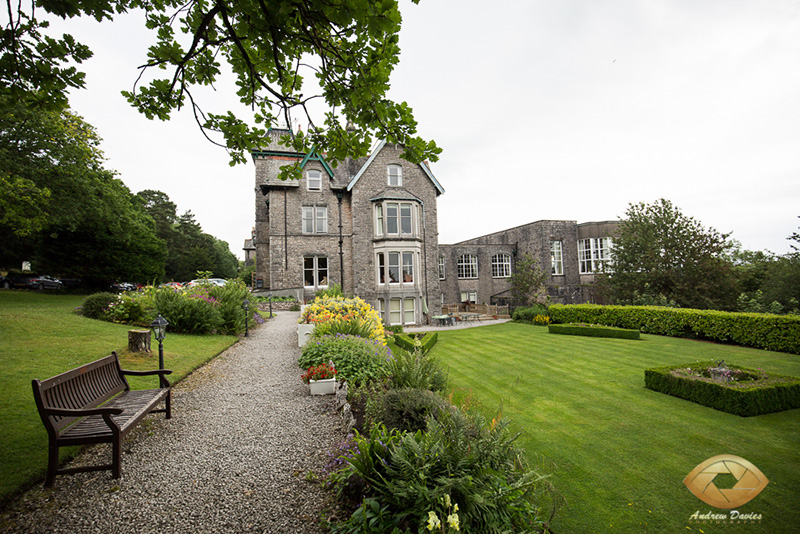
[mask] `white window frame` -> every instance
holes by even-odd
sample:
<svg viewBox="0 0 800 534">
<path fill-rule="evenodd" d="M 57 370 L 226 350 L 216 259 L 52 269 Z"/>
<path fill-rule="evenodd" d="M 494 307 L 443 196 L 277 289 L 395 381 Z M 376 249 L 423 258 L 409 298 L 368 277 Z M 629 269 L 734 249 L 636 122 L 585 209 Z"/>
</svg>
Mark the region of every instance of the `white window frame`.
<svg viewBox="0 0 800 534">
<path fill-rule="evenodd" d="M 463 254 L 458 257 L 457 264 L 457 279 L 478 279 L 478 260 L 477 255 L 469 254 Z"/>
<path fill-rule="evenodd" d="M 445 280 L 446 278 L 446 267 L 445 258 L 444 256 L 440 256 L 438 262 L 438 272 L 439 280 Z"/>
<path fill-rule="evenodd" d="M 414 253 L 409 251 L 405 251 L 401 253 L 401 275 L 403 284 L 414 284 L 415 280 L 414 257 Z"/>
<path fill-rule="evenodd" d="M 375 231 L 375 236 L 393 236 L 412 237 L 418 234 L 418 209 L 416 204 L 409 202 L 385 201 L 375 205 L 374 219 Z"/>
<path fill-rule="evenodd" d="M 611 249 L 613 245 L 611 238 L 607 237 L 589 238 L 578 240 L 579 274 L 595 274 L 601 272 L 610 272 L 611 258 Z"/>
<path fill-rule="evenodd" d="M 377 203 L 375 211 L 376 215 L 375 226 L 375 235 L 380 236 L 384 235 L 384 207 L 382 203 Z"/>
<path fill-rule="evenodd" d="M 311 169 L 306 172 L 306 182 L 308 191 L 322 191 L 322 175 L 321 171 Z"/>
<path fill-rule="evenodd" d="M 560 276 L 564 274 L 563 263 L 563 245 L 561 240 L 554 240 L 550 242 L 551 262 L 551 274 L 555 276 Z"/>
<path fill-rule="evenodd" d="M 417 299 L 413 297 L 394 297 L 389 299 L 389 306 L 387 311 L 385 320 L 391 325 L 397 325 L 401 324 L 406 325 L 417 324 L 416 317 L 416 303 Z"/>
<path fill-rule="evenodd" d="M 328 232 L 327 223 L 327 206 L 302 206 L 301 225 L 303 234 L 324 234 Z"/>
<path fill-rule="evenodd" d="M 469 302 L 477 304 L 477 292 L 473 290 L 464 290 L 460 292 L 461 298 L 461 302 Z"/>
<path fill-rule="evenodd" d="M 401 276 L 401 271 L 402 267 L 401 260 L 402 253 L 398 251 L 391 251 L 387 253 L 387 278 L 390 285 L 396 284 L 400 284 L 402 279 Z"/>
<path fill-rule="evenodd" d="M 376 308 L 382 321 L 385 323 L 387 319 L 386 315 L 386 311 L 385 302 L 383 298 L 378 298 L 377 301 L 377 308 Z"/>
<path fill-rule="evenodd" d="M 507 278 L 511 276 L 511 255 L 504 253 L 492 255 L 491 262 L 492 278 Z"/>
<path fill-rule="evenodd" d="M 303 256 L 303 280 L 304 288 L 317 290 L 327 288 L 329 283 L 329 264 L 327 256 Z M 313 286 L 307 284 L 306 274 L 311 271 L 314 282 Z M 324 267 L 320 268 L 320 260 L 324 260 Z M 309 268 L 307 260 L 311 260 L 311 267 Z M 324 272 L 324 277 L 319 276 Z"/>
<path fill-rule="evenodd" d="M 416 286 L 417 280 L 417 266 L 419 261 L 418 254 L 412 250 L 382 250 L 376 253 L 375 263 L 376 269 L 376 282 L 379 287 L 387 284 L 393 286 Z"/>
<path fill-rule="evenodd" d="M 387 182 L 388 186 L 393 187 L 400 187 L 403 185 L 402 172 L 402 166 L 395 164 L 387 165 Z"/>
</svg>

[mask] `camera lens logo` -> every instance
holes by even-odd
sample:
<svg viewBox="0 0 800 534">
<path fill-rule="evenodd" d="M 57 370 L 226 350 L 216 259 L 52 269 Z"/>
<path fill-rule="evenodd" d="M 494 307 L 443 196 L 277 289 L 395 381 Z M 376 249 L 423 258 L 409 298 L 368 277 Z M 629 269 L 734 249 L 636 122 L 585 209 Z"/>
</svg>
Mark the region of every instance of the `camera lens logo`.
<svg viewBox="0 0 800 534">
<path fill-rule="evenodd" d="M 732 509 L 743 505 L 755 498 L 767 485 L 769 481 L 763 473 L 750 462 L 738 456 L 725 454 L 712 457 L 695 467 L 686 477 L 683 482 L 692 493 L 702 501 L 711 506 L 722 509 Z M 737 480 L 733 488 L 718 488 L 714 482 L 717 476 L 730 474 Z"/>
</svg>

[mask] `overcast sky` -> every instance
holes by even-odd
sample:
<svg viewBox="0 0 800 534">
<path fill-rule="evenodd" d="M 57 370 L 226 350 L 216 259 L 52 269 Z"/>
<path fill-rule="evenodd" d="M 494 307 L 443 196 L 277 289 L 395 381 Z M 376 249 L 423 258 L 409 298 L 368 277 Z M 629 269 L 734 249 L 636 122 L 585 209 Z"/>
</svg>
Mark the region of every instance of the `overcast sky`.
<svg viewBox="0 0 800 534">
<path fill-rule="evenodd" d="M 412 105 L 422 137 L 434 139 L 444 151 L 432 170 L 447 192 L 439 198 L 440 243 L 451 243 L 538 220 L 563 219 L 584 222 L 622 218 L 629 204 L 668 198 L 687 215 L 740 241 L 745 249 L 789 252 L 788 236 L 798 228 L 800 211 L 800 4 L 797 0 L 573 1 L 522 1 L 422 0 L 418 6 L 403 0 L 402 58 L 393 76 L 391 97 Z M 119 93 L 131 87 L 151 38 L 141 27 L 141 16 L 133 15 L 110 24 L 71 20 L 66 27 L 95 51 L 95 57 L 86 64 L 88 89 L 71 93 L 72 108 L 98 129 L 110 167 L 133 192 L 158 188 L 176 202 L 180 213 L 190 209 L 205 231 L 228 242 L 233 253 L 242 258 L 242 245 L 254 223 L 254 167 L 251 163 L 230 168 L 226 152 L 209 144 L 198 131 L 189 113 L 179 113 L 168 123 L 149 121 L 129 107 Z M 210 97 L 222 108 L 228 97 L 223 87 Z"/>
</svg>

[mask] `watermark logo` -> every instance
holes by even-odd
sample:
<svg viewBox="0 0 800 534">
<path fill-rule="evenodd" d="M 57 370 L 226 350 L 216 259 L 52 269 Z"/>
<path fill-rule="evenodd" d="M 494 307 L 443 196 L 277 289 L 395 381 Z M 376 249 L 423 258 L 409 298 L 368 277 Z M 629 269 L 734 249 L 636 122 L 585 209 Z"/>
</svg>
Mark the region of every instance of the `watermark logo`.
<svg viewBox="0 0 800 534">
<path fill-rule="evenodd" d="M 683 482 L 692 493 L 702 501 L 711 506 L 721 509 L 730 509 L 740 507 L 753 499 L 766 487 L 769 482 L 765 475 L 749 461 L 734 455 L 725 454 L 712 457 L 695 467 L 686 477 Z M 722 487 L 721 479 L 726 478 L 730 479 L 731 475 L 736 482 L 731 488 Z"/>
</svg>

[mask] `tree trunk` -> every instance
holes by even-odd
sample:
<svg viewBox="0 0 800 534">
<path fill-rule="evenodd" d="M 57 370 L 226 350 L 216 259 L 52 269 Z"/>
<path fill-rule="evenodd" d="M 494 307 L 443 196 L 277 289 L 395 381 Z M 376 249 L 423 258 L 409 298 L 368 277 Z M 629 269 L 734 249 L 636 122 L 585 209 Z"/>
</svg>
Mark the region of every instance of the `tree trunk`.
<svg viewBox="0 0 800 534">
<path fill-rule="evenodd" d="M 151 330 L 128 330 L 128 349 L 132 352 L 150 352 L 151 348 Z"/>
</svg>

